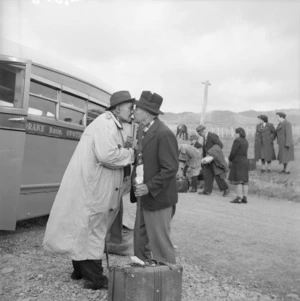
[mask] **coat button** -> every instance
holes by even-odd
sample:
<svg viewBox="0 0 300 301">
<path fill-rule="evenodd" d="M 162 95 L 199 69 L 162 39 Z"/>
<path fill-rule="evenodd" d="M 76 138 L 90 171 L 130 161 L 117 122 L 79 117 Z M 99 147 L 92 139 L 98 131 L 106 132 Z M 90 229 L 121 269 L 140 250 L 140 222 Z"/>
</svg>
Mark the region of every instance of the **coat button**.
<svg viewBox="0 0 300 301">
<path fill-rule="evenodd" d="M 119 187 L 115 188 L 115 191 L 118 191 L 119 188 L 117 188 Z"/>
<path fill-rule="evenodd" d="M 112 208 L 109 209 L 110 213 L 111 212 L 115 210 Z"/>
</svg>

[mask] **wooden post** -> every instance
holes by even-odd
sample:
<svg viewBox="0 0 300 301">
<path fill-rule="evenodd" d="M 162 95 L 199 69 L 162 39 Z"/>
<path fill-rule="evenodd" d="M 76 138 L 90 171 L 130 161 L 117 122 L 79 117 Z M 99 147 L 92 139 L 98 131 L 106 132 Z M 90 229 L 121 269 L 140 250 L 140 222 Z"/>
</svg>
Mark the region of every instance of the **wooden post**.
<svg viewBox="0 0 300 301">
<path fill-rule="evenodd" d="M 206 115 L 207 104 L 208 92 L 208 86 L 211 85 L 209 81 L 208 80 L 204 82 L 201 83 L 205 85 L 204 90 L 204 98 L 203 102 L 202 111 L 201 115 L 200 124 L 204 124 Z"/>
</svg>

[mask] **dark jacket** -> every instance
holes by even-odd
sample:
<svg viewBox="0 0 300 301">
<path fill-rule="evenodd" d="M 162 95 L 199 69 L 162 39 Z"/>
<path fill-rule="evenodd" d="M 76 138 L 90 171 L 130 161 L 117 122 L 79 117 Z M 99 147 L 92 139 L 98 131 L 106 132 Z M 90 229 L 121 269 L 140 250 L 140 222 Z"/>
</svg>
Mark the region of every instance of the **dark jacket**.
<svg viewBox="0 0 300 301">
<path fill-rule="evenodd" d="M 163 122 L 158 119 L 156 119 L 154 123 L 146 133 L 142 141 L 142 149 L 144 169 L 144 182 L 147 186 L 149 191 L 147 195 L 141 197 L 141 205 L 144 209 L 153 211 L 154 210 L 158 210 L 170 207 L 176 204 L 178 200 L 178 195 L 176 181 L 176 176 L 179 167 L 178 150 L 178 144 L 174 134 Z M 134 202 L 134 196 L 131 192 L 131 201 Z"/>
<path fill-rule="evenodd" d="M 294 160 L 294 150 L 293 139 L 292 128 L 291 123 L 286 120 L 284 120 L 284 121 L 278 124 L 276 131 L 277 138 L 279 150 L 278 148 L 278 157 L 279 163 L 287 163 Z"/>
<path fill-rule="evenodd" d="M 213 158 L 212 164 L 214 172 L 214 174 L 219 176 L 224 179 L 226 176 L 226 174 L 229 170 L 228 166 L 223 154 L 222 150 L 218 144 L 214 144 L 208 151 L 208 155 L 212 156 Z"/>
<path fill-rule="evenodd" d="M 231 167 L 228 179 L 232 182 L 242 182 L 247 183 L 249 180 L 249 163 L 247 155 L 249 145 L 247 139 L 239 137 L 234 140 L 229 157 L 229 162 L 231 163 Z"/>
<path fill-rule="evenodd" d="M 266 123 L 264 127 L 263 124 L 259 124 L 256 126 L 255 141 L 254 149 L 255 153 L 255 160 L 258 161 L 259 159 L 263 159 L 267 161 L 271 161 L 276 159 L 275 151 L 273 143 L 273 139 L 274 140 L 276 135 L 276 131 L 274 125 L 271 123 Z"/>
<path fill-rule="evenodd" d="M 214 134 L 215 133 L 208 132 L 206 139 L 204 142 L 203 149 L 203 157 L 205 157 L 207 155 L 210 148 L 215 145 L 219 145 L 221 149 L 223 148 L 223 144 L 219 138 L 218 135 Z"/>
</svg>

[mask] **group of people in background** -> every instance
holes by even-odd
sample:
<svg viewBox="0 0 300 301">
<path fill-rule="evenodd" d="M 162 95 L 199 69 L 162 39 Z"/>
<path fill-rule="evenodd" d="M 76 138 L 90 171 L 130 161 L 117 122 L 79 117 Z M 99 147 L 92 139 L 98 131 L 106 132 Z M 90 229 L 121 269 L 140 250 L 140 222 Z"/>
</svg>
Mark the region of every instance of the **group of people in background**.
<svg viewBox="0 0 300 301">
<path fill-rule="evenodd" d="M 223 197 L 229 195 L 229 187 L 225 180 L 229 171 L 228 179 L 231 184 L 236 186 L 236 196 L 230 203 L 246 204 L 248 200 L 249 165 L 248 152 L 249 144 L 247 139 L 245 130 L 241 127 L 235 129 L 236 138 L 233 142 L 228 159 L 227 163 L 222 153 L 223 144 L 217 134 L 208 131 L 204 125 L 199 125 L 196 129 L 198 135 L 202 137 L 203 144 L 199 143 L 197 136 L 193 134 L 190 138 L 191 144 L 195 150 L 191 150 L 187 151 L 188 147 L 185 145 L 180 147 L 180 151 L 187 154 L 187 159 L 184 171 L 187 169 L 191 171 L 198 171 L 196 162 L 200 163 L 201 175 L 204 182 L 203 190 L 198 194 L 209 195 L 212 193 L 214 178 L 219 188 L 223 193 Z M 290 174 L 288 167 L 288 163 L 294 160 L 294 154 L 292 128 L 291 123 L 286 120 L 286 114 L 282 112 L 278 112 L 277 114 L 279 123 L 276 129 L 272 123 L 268 122 L 268 117 L 265 115 L 258 115 L 259 122 L 256 127 L 255 140 L 254 145 L 255 161 L 261 160 L 262 167 L 261 172 L 271 173 L 271 162 L 276 159 L 283 165 L 283 169 L 279 172 L 282 174 Z M 196 178 L 194 175 L 191 179 L 191 188 L 190 192 L 197 192 L 197 183 Z M 275 154 L 274 141 L 277 138 L 278 146 L 278 155 Z M 184 175 L 189 175 L 184 172 Z"/>
<path fill-rule="evenodd" d="M 276 129 L 272 123 L 268 122 L 268 117 L 265 115 L 259 115 L 258 120 L 259 122 L 256 127 L 254 151 L 255 161 L 261 160 L 262 167 L 261 172 L 267 172 L 271 173 L 271 161 L 278 159 L 279 163 L 283 164 L 283 168 L 279 173 L 285 174 L 289 174 L 290 172 L 288 165 L 289 162 L 294 160 L 294 151 L 293 140 L 292 127 L 290 122 L 286 118 L 286 114 L 282 112 L 277 113 L 279 123 Z M 277 138 L 278 145 L 278 154 L 276 158 L 274 145 L 274 141 Z"/>
</svg>

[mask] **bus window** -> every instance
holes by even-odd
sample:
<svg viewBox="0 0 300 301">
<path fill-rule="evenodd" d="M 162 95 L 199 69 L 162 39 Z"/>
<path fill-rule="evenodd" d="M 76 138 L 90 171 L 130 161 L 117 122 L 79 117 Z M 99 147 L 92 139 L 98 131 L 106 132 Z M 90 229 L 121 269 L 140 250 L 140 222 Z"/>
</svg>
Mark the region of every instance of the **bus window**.
<svg viewBox="0 0 300 301">
<path fill-rule="evenodd" d="M 30 88 L 30 92 L 36 95 L 36 96 L 49 98 L 55 100 L 57 99 L 57 90 L 37 82 L 31 81 Z"/>
<path fill-rule="evenodd" d="M 84 115 L 84 113 L 67 108 L 63 107 L 60 107 L 59 118 L 61 120 L 65 122 L 73 123 L 74 124 L 83 125 Z"/>
<path fill-rule="evenodd" d="M 86 101 L 83 99 L 71 94 L 63 92 L 61 95 L 61 102 L 65 103 L 69 105 L 77 107 L 83 109 L 85 109 L 85 105 Z"/>
<path fill-rule="evenodd" d="M 56 106 L 58 102 L 57 100 L 58 96 L 58 90 L 44 84 L 31 80 L 30 85 L 30 90 L 29 103 L 28 114 L 33 115 L 41 116 L 55 119 L 56 113 Z"/>
<path fill-rule="evenodd" d="M 0 67 L 0 106 L 18 108 L 22 108 L 23 102 L 22 104 L 23 94 L 24 83 L 25 77 L 25 68 L 20 66 L 16 66 L 11 64 L 1 64 Z"/>
<path fill-rule="evenodd" d="M 88 102 L 88 108 L 87 121 L 87 125 L 88 125 L 96 118 L 105 111 L 105 108 L 102 107 L 94 103 L 90 102 Z"/>
<path fill-rule="evenodd" d="M 35 115 L 47 117 L 55 119 L 56 105 L 56 103 L 48 100 L 31 95 L 30 94 L 28 113 L 32 115 Z"/>
</svg>

